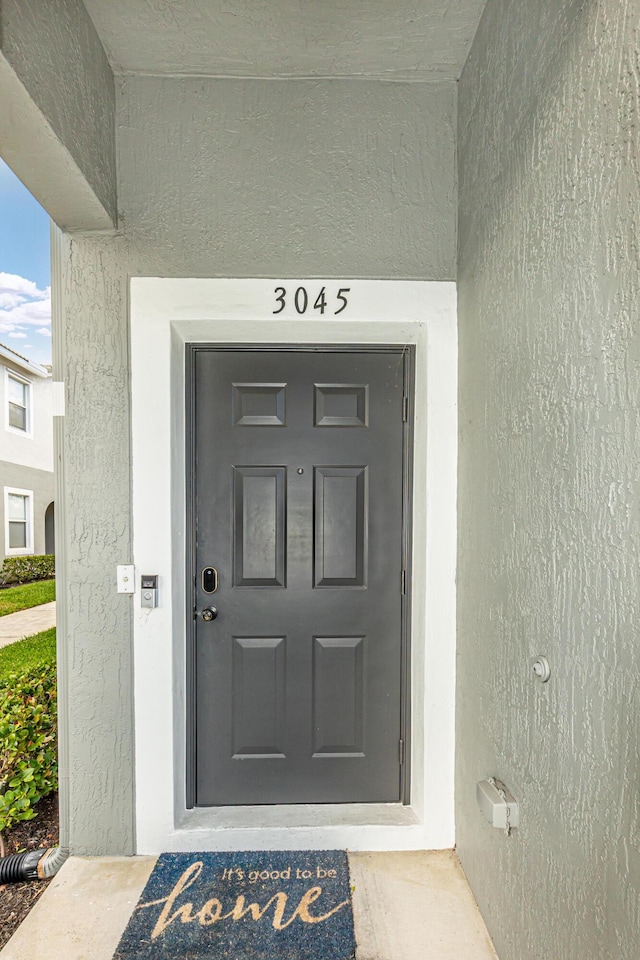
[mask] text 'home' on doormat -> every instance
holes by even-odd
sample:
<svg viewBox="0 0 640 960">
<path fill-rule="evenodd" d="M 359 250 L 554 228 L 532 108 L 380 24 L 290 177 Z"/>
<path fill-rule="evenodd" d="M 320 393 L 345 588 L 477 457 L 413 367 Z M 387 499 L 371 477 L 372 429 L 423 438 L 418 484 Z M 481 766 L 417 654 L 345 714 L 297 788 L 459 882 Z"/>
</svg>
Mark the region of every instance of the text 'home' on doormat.
<svg viewBox="0 0 640 960">
<path fill-rule="evenodd" d="M 162 854 L 154 868 L 114 955 L 114 960 L 250 960 L 353 960 L 355 947 L 348 862 L 345 851 L 247 851 L 231 853 Z"/>
</svg>

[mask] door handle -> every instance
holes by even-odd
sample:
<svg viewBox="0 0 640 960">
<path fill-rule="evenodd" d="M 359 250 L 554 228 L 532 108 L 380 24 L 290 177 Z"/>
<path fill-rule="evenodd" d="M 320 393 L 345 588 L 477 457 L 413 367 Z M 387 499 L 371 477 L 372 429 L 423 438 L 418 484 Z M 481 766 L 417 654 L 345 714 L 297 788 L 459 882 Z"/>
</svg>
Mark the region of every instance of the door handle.
<svg viewBox="0 0 640 960">
<path fill-rule="evenodd" d="M 200 615 L 203 621 L 210 622 L 216 619 L 218 615 L 218 611 L 217 608 L 212 606 L 201 611 Z"/>
</svg>

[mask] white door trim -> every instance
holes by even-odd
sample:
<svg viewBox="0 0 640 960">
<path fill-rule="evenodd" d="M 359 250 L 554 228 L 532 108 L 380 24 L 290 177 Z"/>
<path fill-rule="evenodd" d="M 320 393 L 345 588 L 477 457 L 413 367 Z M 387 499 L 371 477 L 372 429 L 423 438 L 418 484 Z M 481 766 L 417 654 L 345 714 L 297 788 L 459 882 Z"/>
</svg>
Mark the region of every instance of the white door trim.
<svg viewBox="0 0 640 960">
<path fill-rule="evenodd" d="M 132 430 L 134 558 L 137 579 L 133 618 L 134 626 L 137 850 L 140 854 L 172 850 L 300 848 L 399 849 L 447 848 L 454 844 L 453 780 L 454 760 L 457 387 L 456 284 L 421 281 L 227 279 L 223 280 L 132 278 L 131 283 Z M 416 343 L 412 645 L 412 805 L 376 804 L 185 809 L 185 741 L 187 694 L 185 687 L 185 523 L 184 344 L 188 342 L 237 343 Z M 293 301 L 276 317 L 275 286 L 319 291 L 323 284 L 329 293 L 349 286 L 348 307 L 338 316 L 297 315 Z M 140 608 L 139 574 L 159 574 L 159 606 L 151 610 Z"/>
</svg>

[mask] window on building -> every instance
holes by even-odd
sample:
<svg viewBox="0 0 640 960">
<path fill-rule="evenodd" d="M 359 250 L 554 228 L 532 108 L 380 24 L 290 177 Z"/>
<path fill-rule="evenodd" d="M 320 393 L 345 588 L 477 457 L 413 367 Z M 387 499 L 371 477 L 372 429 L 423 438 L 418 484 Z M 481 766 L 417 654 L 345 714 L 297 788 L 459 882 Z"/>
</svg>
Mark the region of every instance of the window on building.
<svg viewBox="0 0 640 960">
<path fill-rule="evenodd" d="M 8 371 L 6 380 L 7 390 L 7 424 L 10 429 L 26 433 L 30 433 L 30 412 L 31 386 L 29 382 Z"/>
<path fill-rule="evenodd" d="M 5 487 L 5 551 L 6 555 L 23 553 L 27 554 L 33 552 L 33 495 L 31 491 L 19 490 Z"/>
</svg>

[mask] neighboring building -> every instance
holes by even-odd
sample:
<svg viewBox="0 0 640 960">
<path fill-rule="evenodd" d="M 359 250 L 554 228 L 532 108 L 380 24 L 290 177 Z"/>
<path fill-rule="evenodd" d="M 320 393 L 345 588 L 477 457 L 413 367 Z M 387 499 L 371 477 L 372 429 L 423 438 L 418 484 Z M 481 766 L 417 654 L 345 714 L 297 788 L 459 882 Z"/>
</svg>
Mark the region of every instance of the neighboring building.
<svg viewBox="0 0 640 960">
<path fill-rule="evenodd" d="M 47 368 L 31 361 L 5 345 L 0 344 L 0 406 L 1 410 L 0 433 L 0 566 L 6 556 L 54 553 L 54 502 L 52 391 L 51 373 Z"/>
</svg>

